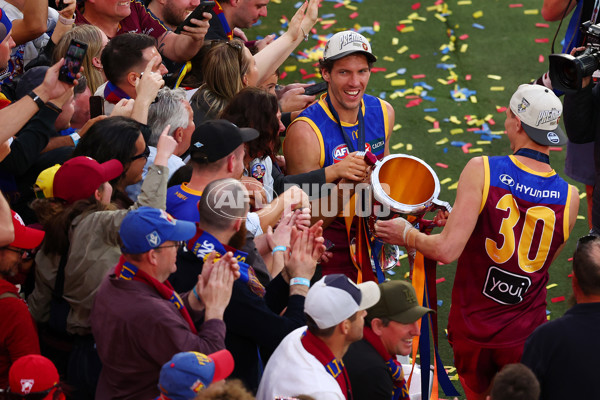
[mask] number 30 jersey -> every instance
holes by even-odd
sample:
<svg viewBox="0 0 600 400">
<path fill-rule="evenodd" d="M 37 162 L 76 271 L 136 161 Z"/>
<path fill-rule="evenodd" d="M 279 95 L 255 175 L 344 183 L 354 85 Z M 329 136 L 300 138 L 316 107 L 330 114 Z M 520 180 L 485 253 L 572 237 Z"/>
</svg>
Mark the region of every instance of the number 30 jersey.
<svg viewBox="0 0 600 400">
<path fill-rule="evenodd" d="M 558 176 L 554 171 L 542 173 L 531 170 L 512 156 L 484 157 L 485 181 L 481 206 L 476 226 L 459 259 L 454 284 L 448 330 L 450 335 L 460 337 L 486 347 L 502 347 L 518 345 L 524 342 L 534 329 L 546 320 L 546 286 L 548 279 L 548 269 L 559 247 L 569 238 L 569 209 L 571 193 L 568 183 Z"/>
</svg>

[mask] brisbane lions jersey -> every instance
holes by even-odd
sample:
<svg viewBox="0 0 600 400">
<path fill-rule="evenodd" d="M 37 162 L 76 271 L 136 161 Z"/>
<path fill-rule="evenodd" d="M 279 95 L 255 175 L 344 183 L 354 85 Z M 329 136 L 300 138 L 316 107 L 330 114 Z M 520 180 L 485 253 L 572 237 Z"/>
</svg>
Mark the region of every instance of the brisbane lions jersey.
<svg viewBox="0 0 600 400">
<path fill-rule="evenodd" d="M 339 162 L 351 152 L 345 142 L 339 126 L 329 109 L 324 94 L 319 101 L 306 109 L 293 121 L 305 121 L 311 126 L 317 136 L 320 146 L 320 167 L 326 167 Z M 365 150 L 371 151 L 379 160 L 383 157 L 385 146 L 385 141 L 391 129 L 389 126 L 387 109 L 383 101 L 378 98 L 365 94 L 361 103 L 361 112 L 364 118 Z M 342 122 L 343 128 L 357 151 L 363 150 L 357 148 L 358 136 L 358 124 L 349 124 Z"/>
<path fill-rule="evenodd" d="M 558 176 L 554 171 L 542 173 L 531 170 L 512 156 L 484 157 L 485 180 L 480 211 L 476 226 L 458 261 L 448 326 L 450 337 L 456 336 L 486 347 L 507 347 L 523 343 L 536 327 L 546 320 L 546 286 L 548 279 L 548 268 L 560 246 L 569 238 L 569 209 L 571 194 L 568 183 Z"/>
</svg>

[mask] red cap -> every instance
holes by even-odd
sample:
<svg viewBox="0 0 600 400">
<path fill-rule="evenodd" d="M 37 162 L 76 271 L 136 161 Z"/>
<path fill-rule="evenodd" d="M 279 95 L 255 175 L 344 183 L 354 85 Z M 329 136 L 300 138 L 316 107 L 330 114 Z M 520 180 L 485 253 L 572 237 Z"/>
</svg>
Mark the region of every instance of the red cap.
<svg viewBox="0 0 600 400">
<path fill-rule="evenodd" d="M 226 378 L 233 372 L 234 366 L 234 360 L 231 353 L 226 349 L 215 352 L 207 356 L 214 362 L 215 368 L 213 377 L 211 382 L 216 382 Z"/>
<path fill-rule="evenodd" d="M 12 365 L 9 371 L 9 380 L 10 392 L 20 395 L 26 395 L 36 393 L 43 392 L 52 388 L 59 383 L 59 375 L 57 370 L 53 363 L 48 359 L 40 355 L 26 355 L 16 360 Z M 49 393 L 46 398 L 52 398 L 52 393 Z"/>
<path fill-rule="evenodd" d="M 15 240 L 8 246 L 10 246 L 22 249 L 33 249 L 39 246 L 44 238 L 45 232 L 40 230 L 26 227 L 24 223 L 19 214 L 11 210 L 14 230 L 15 236 Z"/>
<path fill-rule="evenodd" d="M 101 164 L 89 157 L 83 156 L 79 156 L 67 161 L 59 168 L 54 177 L 53 188 L 54 197 L 60 198 L 66 201 L 70 204 L 78 200 L 86 199 L 93 195 L 100 185 L 120 176 L 123 171 L 123 167 L 120 161 L 113 159 Z"/>
</svg>

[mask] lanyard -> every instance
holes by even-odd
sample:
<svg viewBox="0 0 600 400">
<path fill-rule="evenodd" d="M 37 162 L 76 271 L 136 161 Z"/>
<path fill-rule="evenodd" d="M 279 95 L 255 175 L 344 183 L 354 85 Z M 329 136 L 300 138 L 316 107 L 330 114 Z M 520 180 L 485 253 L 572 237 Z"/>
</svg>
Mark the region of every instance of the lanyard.
<svg viewBox="0 0 600 400">
<path fill-rule="evenodd" d="M 345 130 L 342 125 L 338 114 L 331 102 L 329 95 L 327 95 L 326 100 L 328 107 L 330 110 L 342 133 L 345 142 L 348 147 L 348 151 L 349 153 L 357 151 L 352 140 L 348 136 Z M 365 149 L 364 121 L 364 118 L 359 105 L 358 116 L 358 120 L 357 129 L 358 127 L 357 143 L 358 151 L 364 151 Z"/>
<path fill-rule="evenodd" d="M 549 164 L 550 164 L 549 157 L 548 155 L 538 151 L 532 149 L 526 148 L 522 148 L 513 154 L 525 157 L 526 157 L 542 162 Z"/>
</svg>

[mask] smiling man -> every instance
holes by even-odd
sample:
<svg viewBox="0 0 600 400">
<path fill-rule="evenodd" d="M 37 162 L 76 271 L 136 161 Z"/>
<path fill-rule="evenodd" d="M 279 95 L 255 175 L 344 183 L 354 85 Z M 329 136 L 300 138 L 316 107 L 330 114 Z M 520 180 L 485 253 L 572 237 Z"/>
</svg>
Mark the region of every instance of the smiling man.
<svg viewBox="0 0 600 400">
<path fill-rule="evenodd" d="M 434 311 L 419 305 L 414 288 L 409 282 L 401 281 L 390 281 L 379 284 L 381 296 L 377 304 L 367 310 L 362 340 L 351 344 L 343 360 L 347 370 L 353 391 L 353 400 L 373 400 L 408 399 L 408 392 L 401 365 L 396 359 L 397 355 L 405 356 L 411 354 L 413 337 L 419 336 L 420 332 L 418 321 L 426 314 Z"/>
<path fill-rule="evenodd" d="M 394 123 L 394 111 L 390 104 L 378 98 L 365 94 L 369 80 L 371 68 L 376 59 L 371 50 L 371 45 L 364 36 L 352 31 L 344 31 L 333 35 L 327 43 L 320 65 L 322 77 L 329 84 L 327 94 L 299 115 L 288 128 L 284 148 L 284 154 L 289 174 L 299 174 L 336 164 L 355 151 L 369 150 L 380 159 L 390 153 L 388 140 Z M 356 282 L 359 270 L 353 267 L 344 218 L 336 218 L 324 232 L 324 237 L 334 243 L 333 258 L 323 265 L 323 274 L 343 273 Z M 366 178 L 367 166 L 363 160 L 362 165 Z"/>
</svg>

